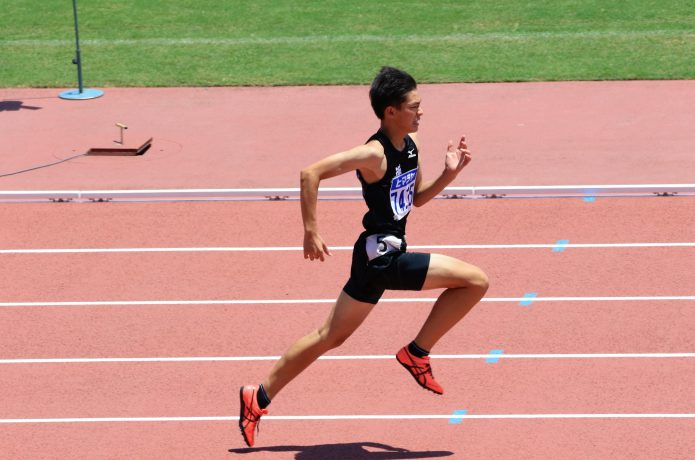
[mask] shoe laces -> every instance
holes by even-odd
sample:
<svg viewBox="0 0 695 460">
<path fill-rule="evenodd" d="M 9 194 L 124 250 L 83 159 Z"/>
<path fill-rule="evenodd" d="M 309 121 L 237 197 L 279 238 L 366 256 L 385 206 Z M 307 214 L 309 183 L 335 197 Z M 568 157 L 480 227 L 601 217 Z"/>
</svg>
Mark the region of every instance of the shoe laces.
<svg viewBox="0 0 695 460">
<path fill-rule="evenodd" d="M 409 365 L 409 367 L 412 371 L 413 375 L 418 376 L 426 376 L 428 375 L 434 378 L 429 360 L 422 359 L 424 360 L 420 363 L 412 359 L 413 365 Z"/>
<path fill-rule="evenodd" d="M 267 415 L 268 411 L 265 409 L 260 410 L 260 412 L 256 413 L 253 412 L 252 408 L 247 405 L 246 404 L 243 417 L 246 422 L 244 424 L 244 428 L 251 423 L 255 423 L 256 427 L 256 432 L 259 432 L 260 420 L 261 416 Z"/>
</svg>

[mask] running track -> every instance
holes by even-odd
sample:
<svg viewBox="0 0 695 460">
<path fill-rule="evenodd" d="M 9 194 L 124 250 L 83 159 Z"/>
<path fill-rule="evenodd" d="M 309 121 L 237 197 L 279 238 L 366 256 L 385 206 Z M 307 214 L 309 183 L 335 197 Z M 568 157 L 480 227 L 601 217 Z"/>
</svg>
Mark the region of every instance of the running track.
<svg viewBox="0 0 695 460">
<path fill-rule="evenodd" d="M 472 245 L 547 244 L 539 248 L 441 249 L 483 267 L 493 280 L 487 302 L 481 303 L 434 351 L 440 355 L 458 355 L 435 360 L 437 376 L 446 386 L 446 395 L 439 398 L 420 390 L 391 358 L 385 359 L 414 335 L 431 302 L 384 302 L 357 333 L 333 355 L 352 358 L 319 361 L 274 401 L 271 416 L 403 415 L 390 420 L 263 420 L 257 450 L 242 450 L 235 424 L 237 386 L 262 379 L 272 363 L 263 357 L 278 356 L 291 341 L 322 321 L 330 305 L 322 302 L 302 303 L 293 300 L 334 298 L 349 264 L 349 251 L 340 249 L 324 264 L 305 262 L 298 250 L 260 251 L 251 248 L 295 246 L 299 236 L 262 222 L 269 212 L 287 229 L 300 229 L 297 202 L 53 204 L 5 205 L 2 209 L 4 247 L 0 272 L 3 282 L 2 336 L 2 422 L 20 419 L 191 417 L 227 417 L 221 420 L 177 421 L 2 423 L 0 442 L 11 457 L 224 458 L 228 450 L 260 458 L 348 458 L 363 448 L 375 452 L 386 447 L 358 447 L 371 442 L 405 450 L 387 458 L 425 458 L 452 454 L 469 458 L 512 457 L 523 451 L 530 458 L 686 458 L 693 448 L 694 418 L 546 418 L 553 414 L 694 414 L 695 357 L 670 356 L 695 350 L 693 300 L 540 300 L 544 297 L 615 297 L 692 296 L 693 246 L 553 248 L 558 240 L 580 243 L 693 242 L 686 225 L 668 225 L 673 219 L 695 213 L 695 201 L 689 198 L 610 198 L 588 203 L 578 199 L 496 200 L 438 200 L 414 213 L 409 237 L 412 245 Z M 358 201 L 321 201 L 324 235 L 332 246 L 349 246 L 362 206 Z M 16 362 L 29 359 L 112 358 L 226 358 L 256 357 L 256 359 L 156 362 Z M 26 249 L 131 248 L 131 252 L 22 253 Z M 448 419 L 458 409 L 470 415 L 547 415 L 538 419 Z M 201 302 L 185 305 L 150 301 L 265 300 L 289 302 L 242 304 Z M 610 354 L 614 357 L 504 357 L 510 355 Z M 109 305 L 45 305 L 49 302 L 93 302 L 114 301 Z M 524 308 L 517 299 L 535 291 L 539 298 Z M 184 248 L 188 251 L 136 252 L 135 248 Z M 486 363 L 486 355 L 497 349 L 504 351 L 497 363 Z M 388 297 L 433 297 L 436 293 L 392 294 Z M 40 218 L 30 235 L 21 236 L 28 223 Z M 414 415 L 436 415 L 443 418 L 405 419 Z M 250 250 L 200 251 L 212 247 Z M 361 458 L 385 458 L 373 453 Z"/>
<path fill-rule="evenodd" d="M 695 453 L 695 319 L 693 197 L 643 197 L 583 199 L 436 200 L 414 212 L 409 225 L 409 245 L 454 255 L 484 268 L 493 283 L 485 300 L 435 348 L 434 370 L 447 392 L 440 398 L 420 390 L 391 356 L 414 335 L 438 292 L 390 293 L 349 341 L 305 372 L 272 403 L 270 416 L 263 419 L 256 449 L 245 449 L 236 427 L 238 386 L 261 381 L 276 358 L 295 339 L 321 323 L 344 281 L 349 265 L 349 253 L 364 207 L 359 201 L 320 201 L 321 231 L 335 255 L 322 264 L 301 259 L 301 227 L 298 202 L 52 203 L 15 203 L 0 205 L 0 279 L 4 280 L 0 305 L 0 449 L 6 458 L 369 458 L 574 458 L 687 459 Z"/>
</svg>

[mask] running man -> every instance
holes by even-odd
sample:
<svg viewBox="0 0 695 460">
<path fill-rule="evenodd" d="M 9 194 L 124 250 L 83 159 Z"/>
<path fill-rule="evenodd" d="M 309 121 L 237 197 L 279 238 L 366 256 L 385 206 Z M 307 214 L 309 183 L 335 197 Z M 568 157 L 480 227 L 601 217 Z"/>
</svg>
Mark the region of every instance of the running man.
<svg viewBox="0 0 695 460">
<path fill-rule="evenodd" d="M 407 72 L 384 66 L 375 78 L 369 93 L 372 107 L 380 122 L 380 128 L 365 144 L 327 157 L 301 171 L 301 209 L 304 227 L 304 259 L 323 261 L 331 252 L 319 233 L 316 214 L 318 189 L 320 181 L 356 170 L 368 209 L 363 219 L 364 230 L 354 245 L 351 274 L 325 322 L 321 327 L 296 341 L 275 364 L 266 380 L 258 386 L 245 386 L 240 389 L 240 429 L 247 446 L 253 446 L 256 426 L 270 403 L 287 384 L 323 354 L 339 346 L 358 328 L 375 306 L 386 289 L 405 290 L 424 290 L 445 288 L 416 337 L 396 354 L 396 359 L 422 387 L 437 394 L 443 394 L 443 389 L 433 376 L 428 355 L 433 345 L 480 301 L 488 289 L 488 278 L 481 269 L 452 257 L 436 254 L 406 252 L 405 230 L 407 218 L 413 206 L 422 206 L 441 192 L 472 159 L 463 136 L 456 147 L 451 140 L 446 152 L 443 171 L 435 180 L 423 181 L 416 134 L 423 112 L 415 81 Z"/>
</svg>

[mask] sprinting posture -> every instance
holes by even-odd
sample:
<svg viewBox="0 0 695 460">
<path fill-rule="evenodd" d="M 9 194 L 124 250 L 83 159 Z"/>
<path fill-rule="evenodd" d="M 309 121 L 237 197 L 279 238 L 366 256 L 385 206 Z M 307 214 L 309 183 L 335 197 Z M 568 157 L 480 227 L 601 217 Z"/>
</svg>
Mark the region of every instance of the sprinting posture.
<svg viewBox="0 0 695 460">
<path fill-rule="evenodd" d="M 372 106 L 380 122 L 380 128 L 365 144 L 327 157 L 301 171 L 301 209 L 304 227 L 304 258 L 323 261 L 331 253 L 319 233 L 316 212 L 319 181 L 355 170 L 368 208 L 363 220 L 364 231 L 355 242 L 350 276 L 325 323 L 318 329 L 301 338 L 291 346 L 274 366 L 266 380 L 258 386 L 243 386 L 240 391 L 240 429 L 247 446 L 253 446 L 255 430 L 260 418 L 267 413 L 266 408 L 281 389 L 324 353 L 341 345 L 360 325 L 377 303 L 386 289 L 405 290 L 422 290 L 446 288 L 436 301 L 428 317 L 414 340 L 397 352 L 396 359 L 407 370 L 420 386 L 437 394 L 443 394 L 443 389 L 433 377 L 428 353 L 442 336 L 470 311 L 487 292 L 488 277 L 477 267 L 446 255 L 406 252 L 405 230 L 407 218 L 413 206 L 422 206 L 442 191 L 472 159 L 463 136 L 457 146 L 449 142 L 442 171 L 436 179 L 427 181 L 422 178 L 416 133 L 423 113 L 415 81 L 407 72 L 384 66 L 375 78 L 369 93 Z"/>
</svg>

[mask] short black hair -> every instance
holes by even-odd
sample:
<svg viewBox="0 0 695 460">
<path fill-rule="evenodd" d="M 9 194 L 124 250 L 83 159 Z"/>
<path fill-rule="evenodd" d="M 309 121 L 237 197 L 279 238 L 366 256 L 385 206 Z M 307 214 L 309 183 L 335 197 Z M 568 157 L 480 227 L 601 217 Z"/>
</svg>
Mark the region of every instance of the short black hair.
<svg viewBox="0 0 695 460">
<path fill-rule="evenodd" d="M 406 98 L 406 94 L 415 89 L 417 85 L 413 77 L 406 72 L 392 67 L 381 67 L 381 69 L 372 82 L 369 94 L 372 107 L 376 115 L 379 119 L 383 119 L 385 109 L 390 106 L 398 106 L 404 102 Z"/>
</svg>

